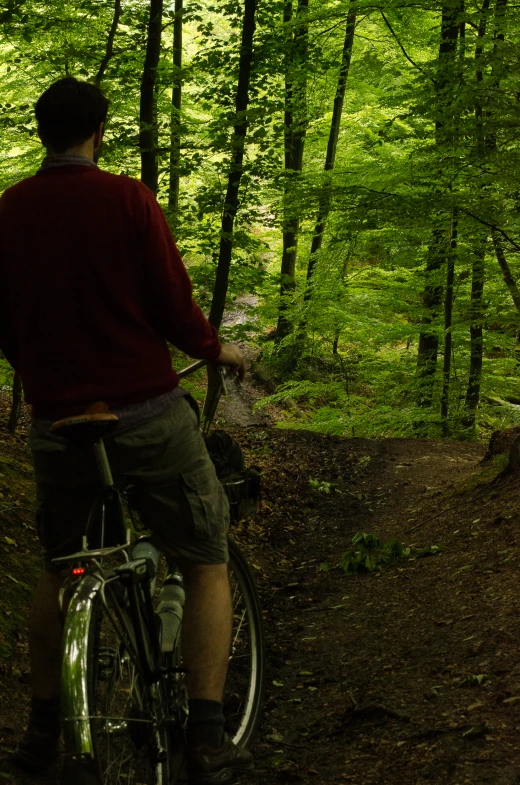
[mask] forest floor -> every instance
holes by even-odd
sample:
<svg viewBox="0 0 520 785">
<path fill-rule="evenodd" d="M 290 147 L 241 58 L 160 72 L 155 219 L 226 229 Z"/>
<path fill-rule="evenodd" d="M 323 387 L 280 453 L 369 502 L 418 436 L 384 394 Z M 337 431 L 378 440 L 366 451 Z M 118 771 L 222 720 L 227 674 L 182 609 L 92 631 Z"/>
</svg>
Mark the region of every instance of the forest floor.
<svg viewBox="0 0 520 785">
<path fill-rule="evenodd" d="M 268 646 L 268 674 L 264 719 L 254 747 L 257 769 L 243 785 L 340 785 L 345 782 L 360 785 L 509 785 L 520 782 L 520 540 L 520 481 L 515 475 L 497 480 L 498 467 L 479 464 L 486 449 L 483 444 L 425 439 L 343 439 L 270 427 L 267 420 L 230 426 L 229 430 L 245 450 L 249 463 L 261 466 L 264 476 L 264 508 L 233 533 L 248 555 L 261 590 Z M 30 594 L 38 569 L 38 548 L 32 520 L 33 491 L 26 441 L 27 413 L 15 438 L 6 434 L 7 401 L 0 402 L 0 589 L 2 596 L 0 627 L 0 781 L 28 785 L 36 781 L 14 775 L 6 760 L 24 726 L 28 691 L 26 627 Z M 336 566 L 358 530 L 387 540 L 396 537 L 406 545 L 442 547 L 441 553 L 425 558 L 402 558 L 376 573 L 348 576 Z M 56 783 L 55 775 L 37 782 Z"/>
</svg>

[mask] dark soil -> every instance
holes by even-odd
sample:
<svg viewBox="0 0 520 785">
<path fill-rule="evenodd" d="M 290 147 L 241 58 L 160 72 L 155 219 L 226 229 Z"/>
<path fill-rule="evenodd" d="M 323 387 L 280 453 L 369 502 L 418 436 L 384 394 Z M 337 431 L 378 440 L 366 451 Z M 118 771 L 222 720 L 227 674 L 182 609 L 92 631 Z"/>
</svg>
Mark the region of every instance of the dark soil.
<svg viewBox="0 0 520 785">
<path fill-rule="evenodd" d="M 248 783 L 271 785 L 276 783 L 386 785 L 467 785 L 508 785 L 520 782 L 520 614 L 518 525 L 520 493 L 517 475 L 497 479 L 497 465 L 480 466 L 486 445 L 436 440 L 378 440 L 344 439 L 258 426 L 229 428 L 247 452 L 248 460 L 264 470 L 264 510 L 240 526 L 234 535 L 248 554 L 258 581 L 264 605 L 269 664 L 264 721 L 254 748 L 258 768 Z M 29 784 L 31 780 L 14 777 L 5 759 L 24 726 L 28 692 L 26 626 L 30 591 L 37 575 L 38 551 L 31 515 L 32 497 L 24 424 L 15 439 L 6 434 L 6 409 L 0 411 L 0 585 L 3 609 L 0 630 L 1 749 L 0 780 Z M 442 545 L 442 553 L 426 558 L 402 558 L 377 573 L 347 576 L 336 566 L 358 530 L 417 546 Z"/>
</svg>

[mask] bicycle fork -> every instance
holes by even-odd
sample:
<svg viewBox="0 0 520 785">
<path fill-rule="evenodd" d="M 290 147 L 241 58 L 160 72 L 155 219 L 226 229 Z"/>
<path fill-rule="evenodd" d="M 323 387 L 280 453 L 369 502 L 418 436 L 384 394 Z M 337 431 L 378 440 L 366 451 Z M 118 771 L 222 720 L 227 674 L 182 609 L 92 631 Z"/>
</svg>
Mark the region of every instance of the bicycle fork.
<svg viewBox="0 0 520 785">
<path fill-rule="evenodd" d="M 89 636 L 92 632 L 93 615 L 96 611 L 96 604 L 101 601 L 106 610 L 105 581 L 102 576 L 91 573 L 84 576 L 73 593 L 66 616 L 63 639 L 62 683 L 63 726 L 65 749 L 75 750 L 69 760 L 73 763 L 95 759 L 95 752 L 91 726 L 92 714 L 89 677 L 92 677 L 93 663 L 89 662 L 88 647 Z M 160 677 L 160 659 L 165 655 L 172 654 L 177 644 L 183 615 L 184 595 L 182 576 L 174 567 L 168 574 L 161 589 L 156 614 L 160 621 L 159 653 L 154 663 L 147 661 L 143 675 L 149 684 L 156 682 Z M 144 540 L 136 544 L 132 554 L 134 561 L 124 564 L 115 571 L 127 576 L 133 575 L 135 581 L 140 583 L 141 567 L 151 555 L 142 552 L 154 547 Z M 135 649 L 133 656 L 144 666 L 141 637 L 143 632 L 138 627 L 135 637 L 126 629 Z M 154 616 L 150 593 L 146 591 L 149 602 L 148 610 Z M 144 624 L 144 618 L 135 607 L 135 612 L 140 624 Z M 129 587 L 129 594 L 136 600 L 135 586 Z"/>
</svg>

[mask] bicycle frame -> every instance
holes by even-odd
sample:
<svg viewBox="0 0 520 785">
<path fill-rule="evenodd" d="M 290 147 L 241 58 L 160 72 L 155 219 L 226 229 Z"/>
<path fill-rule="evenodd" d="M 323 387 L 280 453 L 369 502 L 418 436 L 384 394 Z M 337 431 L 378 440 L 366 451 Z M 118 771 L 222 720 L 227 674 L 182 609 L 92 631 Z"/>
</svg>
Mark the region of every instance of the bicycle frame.
<svg viewBox="0 0 520 785">
<path fill-rule="evenodd" d="M 107 511 L 111 510 L 111 523 L 121 535 L 125 528 L 121 493 L 115 488 L 103 441 L 99 440 L 94 446 L 102 484 L 93 505 L 87 526 L 87 534 L 83 537 L 82 551 L 52 560 L 56 566 L 70 569 L 70 577 L 59 594 L 61 612 L 66 612 L 63 639 L 62 676 L 62 699 L 65 749 L 77 750 L 71 757 L 73 762 L 95 760 L 95 754 L 89 710 L 88 677 L 90 670 L 87 650 L 82 651 L 76 642 L 87 640 L 97 602 L 100 598 L 106 614 L 118 635 L 122 629 L 129 644 L 129 654 L 145 683 L 149 685 L 156 683 L 167 673 L 182 672 L 181 668 L 163 668 L 156 627 L 147 559 L 132 559 L 130 550 L 132 546 L 130 529 L 126 529 L 126 543 L 104 548 Z M 132 630 L 127 624 L 120 600 L 112 589 L 117 584 L 124 586 L 128 599 Z M 95 523 L 99 524 L 101 548 L 89 549 L 87 537 Z M 104 558 L 116 555 L 122 557 L 122 565 L 107 570 L 103 565 Z M 211 420 L 221 393 L 225 388 L 224 374 L 220 373 L 221 385 L 211 406 Z M 206 361 L 200 361 L 180 372 L 180 378 L 202 367 Z M 72 588 L 72 595 L 66 609 L 66 597 Z M 84 707 L 80 714 L 76 714 L 78 705 Z"/>
</svg>

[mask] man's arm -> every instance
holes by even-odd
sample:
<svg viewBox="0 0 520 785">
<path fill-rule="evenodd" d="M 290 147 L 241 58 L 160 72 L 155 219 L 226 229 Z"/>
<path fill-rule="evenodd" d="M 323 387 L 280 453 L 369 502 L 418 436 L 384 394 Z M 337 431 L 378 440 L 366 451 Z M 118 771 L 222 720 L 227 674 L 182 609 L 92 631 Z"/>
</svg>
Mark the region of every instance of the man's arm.
<svg viewBox="0 0 520 785">
<path fill-rule="evenodd" d="M 150 322 L 168 341 L 195 359 L 206 359 L 217 365 L 225 365 L 242 380 L 245 374 L 245 360 L 239 347 L 232 344 L 220 344 L 218 337 L 218 332 L 208 321 L 192 297 L 192 285 L 167 223 L 161 210 L 152 194 L 146 191 L 145 198 L 146 205 L 143 255 L 145 283 L 149 299 L 148 305 Z"/>
<path fill-rule="evenodd" d="M 153 196 L 146 194 L 143 242 L 143 258 L 145 294 L 148 318 L 153 327 L 171 343 L 195 359 L 217 360 L 221 352 L 221 345 L 218 338 L 218 332 L 208 321 L 192 297 L 192 285 L 163 214 Z"/>
</svg>

